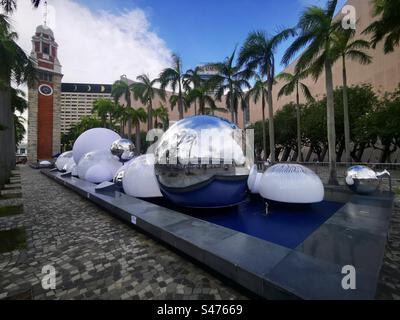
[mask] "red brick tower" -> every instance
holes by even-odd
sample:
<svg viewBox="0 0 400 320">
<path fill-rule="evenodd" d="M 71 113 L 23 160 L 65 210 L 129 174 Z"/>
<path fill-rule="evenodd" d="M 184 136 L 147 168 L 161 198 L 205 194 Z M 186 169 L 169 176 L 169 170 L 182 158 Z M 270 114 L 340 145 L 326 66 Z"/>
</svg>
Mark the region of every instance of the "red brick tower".
<svg viewBox="0 0 400 320">
<path fill-rule="evenodd" d="M 32 162 L 39 160 L 49 159 L 60 151 L 60 105 L 61 83 L 62 76 L 60 64 L 57 57 L 57 51 L 58 47 L 52 30 L 46 26 L 41 25 L 36 28 L 36 32 L 32 39 L 32 48 L 31 57 L 35 63 L 37 71 L 37 80 L 28 90 L 29 115 L 28 122 L 28 159 Z"/>
</svg>

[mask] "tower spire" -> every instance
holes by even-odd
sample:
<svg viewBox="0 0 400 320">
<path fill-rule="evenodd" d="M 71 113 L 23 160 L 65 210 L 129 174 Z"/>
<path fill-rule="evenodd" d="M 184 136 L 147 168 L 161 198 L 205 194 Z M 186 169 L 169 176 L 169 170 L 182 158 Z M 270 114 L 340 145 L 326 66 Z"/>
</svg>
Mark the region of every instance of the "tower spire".
<svg viewBox="0 0 400 320">
<path fill-rule="evenodd" d="M 44 4 L 44 26 L 47 27 L 47 18 L 48 14 L 47 7 L 47 1 L 45 1 Z"/>
</svg>

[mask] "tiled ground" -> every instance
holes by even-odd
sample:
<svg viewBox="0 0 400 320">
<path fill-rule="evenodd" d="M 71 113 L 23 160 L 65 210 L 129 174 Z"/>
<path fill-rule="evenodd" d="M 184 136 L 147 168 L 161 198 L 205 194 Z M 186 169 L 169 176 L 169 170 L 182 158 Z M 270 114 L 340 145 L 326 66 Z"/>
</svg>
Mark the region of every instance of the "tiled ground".
<svg viewBox="0 0 400 320">
<path fill-rule="evenodd" d="M 0 206 L 24 203 L 24 214 L 17 216 L 0 218 L 0 230 L 22 227 L 26 227 L 28 238 L 28 250 L 0 254 L 0 299 L 19 296 L 30 296 L 34 299 L 164 299 L 242 299 L 247 298 L 234 289 L 225 285 L 217 278 L 153 240 L 111 216 L 91 203 L 27 166 L 23 166 L 15 172 L 21 172 L 23 199 L 0 200 Z M 57 274 L 56 290 L 44 290 L 41 285 L 42 269 L 44 265 L 51 265 L 55 267 Z M 19 186 L 19 177 L 12 178 L 12 187 Z M 13 194 L 21 190 L 12 190 Z"/>
<path fill-rule="evenodd" d="M 148 237 L 136 231 L 71 191 L 40 174 L 38 170 L 34 170 L 24 165 L 15 174 L 21 174 L 23 198 L 0 200 L 0 206 L 24 203 L 24 215 L 0 218 L 0 230 L 22 227 L 26 228 L 28 236 L 28 250 L 0 254 L 0 298 L 67 299 L 211 299 L 237 299 L 246 297 L 223 283 L 212 275 Z M 400 203 L 398 198 L 392 220 L 391 228 L 378 288 L 377 299 L 400 299 Z M 57 290 L 43 290 L 41 284 L 42 275 L 41 270 L 44 265 L 52 265 L 57 269 Z M 20 178 L 16 176 L 12 180 L 8 190 L 1 193 L 19 193 Z"/>
</svg>

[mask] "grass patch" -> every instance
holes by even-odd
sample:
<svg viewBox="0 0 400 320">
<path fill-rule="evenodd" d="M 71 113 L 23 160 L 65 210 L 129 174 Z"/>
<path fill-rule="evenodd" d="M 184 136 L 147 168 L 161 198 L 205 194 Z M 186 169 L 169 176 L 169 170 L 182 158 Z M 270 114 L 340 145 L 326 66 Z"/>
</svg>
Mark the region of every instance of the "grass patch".
<svg viewBox="0 0 400 320">
<path fill-rule="evenodd" d="M 26 249 L 27 248 L 26 233 L 25 228 L 15 228 L 17 229 L 5 230 L 0 231 L 0 253 L 10 252 L 10 251 Z"/>
<path fill-rule="evenodd" d="M 22 193 L 8 193 L 1 195 L 0 193 L 0 200 L 13 199 L 17 198 L 21 198 L 22 197 Z"/>
<path fill-rule="evenodd" d="M 6 206 L 0 207 L 0 217 L 12 216 L 13 215 L 22 214 L 23 212 L 23 205 L 18 205 L 16 206 Z"/>
</svg>

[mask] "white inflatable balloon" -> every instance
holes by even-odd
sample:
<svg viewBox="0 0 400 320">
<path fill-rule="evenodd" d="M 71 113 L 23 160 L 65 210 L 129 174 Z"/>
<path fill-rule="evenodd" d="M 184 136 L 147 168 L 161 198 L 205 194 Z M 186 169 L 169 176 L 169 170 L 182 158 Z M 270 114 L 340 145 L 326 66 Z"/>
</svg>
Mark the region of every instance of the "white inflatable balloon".
<svg viewBox="0 0 400 320">
<path fill-rule="evenodd" d="M 96 150 L 87 153 L 83 156 L 79 162 L 77 167 L 77 171 L 79 178 L 93 183 L 99 183 L 112 180 L 116 172 L 122 165 L 119 161 L 117 157 L 113 156 L 109 150 Z"/>
<path fill-rule="evenodd" d="M 142 198 L 162 197 L 155 174 L 154 167 L 154 154 L 147 154 L 135 158 L 131 161 L 128 167 L 125 171 L 122 181 L 123 188 L 125 193 L 132 196 Z"/>
<path fill-rule="evenodd" d="M 51 162 L 46 160 L 42 160 L 44 161 L 40 161 L 39 165 L 42 166 L 50 166 L 51 164 Z"/>
<path fill-rule="evenodd" d="M 324 188 L 321 179 L 311 170 L 301 165 L 295 164 L 278 164 L 272 166 L 267 170 L 264 173 L 261 179 L 260 188 L 260 193 L 263 198 L 270 200 L 287 203 L 316 203 L 321 202 L 324 198 Z"/>
<path fill-rule="evenodd" d="M 69 151 L 62 153 L 57 159 L 55 163 L 56 168 L 60 171 L 64 170 L 64 166 L 71 160 L 73 156 L 73 152 L 72 151 Z"/>
<path fill-rule="evenodd" d="M 73 156 L 75 163 L 79 164 L 80 159 L 87 153 L 91 151 L 98 150 L 105 150 L 110 151 L 111 144 L 116 140 L 121 138 L 120 136 L 112 130 L 104 128 L 94 128 L 86 131 L 79 136 L 75 142 L 73 146 Z"/>
<path fill-rule="evenodd" d="M 73 158 L 70 158 L 66 163 L 63 168 L 63 171 L 68 172 L 72 172 L 70 173 L 76 176 L 77 176 L 77 166 Z M 76 174 L 73 174 L 74 173 Z"/>
<path fill-rule="evenodd" d="M 256 165 L 254 165 L 251 170 L 249 176 L 247 183 L 248 183 L 248 187 L 251 193 L 256 194 L 258 194 L 261 180 L 263 173 L 260 172 L 259 173 Z"/>
</svg>

